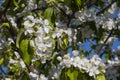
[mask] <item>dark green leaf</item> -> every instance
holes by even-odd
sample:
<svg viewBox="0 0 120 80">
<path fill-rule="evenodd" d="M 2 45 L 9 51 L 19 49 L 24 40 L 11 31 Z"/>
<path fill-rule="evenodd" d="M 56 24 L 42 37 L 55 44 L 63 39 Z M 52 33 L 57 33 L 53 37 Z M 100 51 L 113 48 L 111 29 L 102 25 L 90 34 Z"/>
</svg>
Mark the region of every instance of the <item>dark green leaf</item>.
<svg viewBox="0 0 120 80">
<path fill-rule="evenodd" d="M 21 40 L 21 36 L 24 36 L 22 35 L 24 31 L 25 30 L 21 29 L 17 36 L 16 43 L 16 47 L 20 48 L 19 47 L 20 41 Z"/>
<path fill-rule="evenodd" d="M 38 68 L 40 67 L 42 63 L 41 64 L 40 60 L 38 60 L 34 62 L 34 66 Z"/>
<path fill-rule="evenodd" d="M 65 0 L 65 2 L 64 0 L 65 4 L 73 10 L 74 11 L 72 12 L 77 11 L 81 8 L 81 0 Z"/>
<path fill-rule="evenodd" d="M 120 0 L 118 0 L 117 5 L 120 9 Z"/>
<path fill-rule="evenodd" d="M 20 80 L 31 80 L 27 72 L 23 71 L 25 72 L 22 74 L 21 73 L 22 79 Z"/>
</svg>

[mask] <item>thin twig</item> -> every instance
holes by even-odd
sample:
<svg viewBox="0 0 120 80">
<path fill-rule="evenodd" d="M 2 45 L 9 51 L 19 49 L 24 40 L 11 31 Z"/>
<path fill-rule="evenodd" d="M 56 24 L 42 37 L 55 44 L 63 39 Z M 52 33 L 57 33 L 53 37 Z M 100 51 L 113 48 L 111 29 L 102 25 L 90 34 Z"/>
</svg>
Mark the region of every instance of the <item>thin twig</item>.
<svg viewBox="0 0 120 80">
<path fill-rule="evenodd" d="M 113 0 L 110 4 L 97 13 L 96 12 L 96 16 L 100 15 L 102 13 L 106 11 L 104 10 L 106 10 L 112 6 L 112 3 L 113 5 L 116 1 L 117 3 L 117 0 Z"/>
<path fill-rule="evenodd" d="M 113 32 L 114 28 L 113 28 L 109 34 L 104 42 L 101 46 L 97 53 L 98 54 L 99 54 L 108 40 L 111 36 Z M 110 4 L 106 7 L 97 13 L 96 16 L 100 15 L 102 13 L 106 10 L 111 7 L 111 5 L 115 3 L 117 0 L 115 0 L 110 3 L 112 4 Z"/>
<path fill-rule="evenodd" d="M 58 8 L 63 14 L 64 15 L 65 15 L 69 20 L 70 16 L 66 14 L 66 12 L 56 4 L 54 3 L 57 9 Z"/>
<path fill-rule="evenodd" d="M 111 36 L 113 32 L 114 28 L 113 28 L 110 33 L 107 37 L 106 39 L 101 46 L 97 53 L 98 54 L 99 54 L 106 43 Z"/>
</svg>

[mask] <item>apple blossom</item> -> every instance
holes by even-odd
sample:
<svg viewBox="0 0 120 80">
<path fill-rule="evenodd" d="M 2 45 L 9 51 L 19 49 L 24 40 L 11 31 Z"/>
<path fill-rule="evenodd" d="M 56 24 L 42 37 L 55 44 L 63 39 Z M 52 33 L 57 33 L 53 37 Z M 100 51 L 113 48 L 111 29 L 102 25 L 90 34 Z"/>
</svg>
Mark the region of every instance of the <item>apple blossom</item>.
<svg viewBox="0 0 120 80">
<path fill-rule="evenodd" d="M 83 80 L 88 80 L 88 78 L 92 80 L 107 80 L 115 80 L 119 79 L 120 73 L 119 75 L 120 70 L 118 69 L 120 62 L 119 60 L 120 46 L 117 47 L 116 51 L 111 50 L 115 40 L 117 38 L 119 39 L 120 22 L 119 17 L 120 19 L 120 5 L 119 1 L 115 0 L 106 0 L 95 1 L 92 3 L 87 0 L 29 0 L 4 0 L 4 4 L 3 2 L 1 6 L 4 8 L 0 8 L 0 17 L 1 15 L 0 24 L 0 65 L 7 65 L 9 69 L 7 74 L 3 72 L 5 76 L 3 74 L 3 79 L 8 80 L 18 79 L 27 80 L 64 80 L 62 79 L 68 80 L 68 79 L 72 80 L 80 78 Z M 83 47 L 85 41 L 90 40 L 90 49 L 89 51 L 84 48 Z M 1 73 L 3 68 L 0 68 Z M 117 16 L 118 17 L 114 17 L 114 15 Z M 24 73 L 24 75 L 21 74 Z M 1 80 L 1 75 L 0 78 Z"/>
</svg>

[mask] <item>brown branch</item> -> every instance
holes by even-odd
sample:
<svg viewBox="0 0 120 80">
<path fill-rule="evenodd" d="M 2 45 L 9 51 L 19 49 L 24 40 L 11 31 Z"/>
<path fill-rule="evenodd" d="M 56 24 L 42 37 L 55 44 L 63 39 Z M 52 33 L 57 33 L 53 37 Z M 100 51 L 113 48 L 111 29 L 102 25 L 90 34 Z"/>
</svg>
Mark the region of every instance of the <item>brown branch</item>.
<svg viewBox="0 0 120 80">
<path fill-rule="evenodd" d="M 1 77 L 2 79 L 10 76 L 11 75 L 0 75 L 0 79 Z"/>
<path fill-rule="evenodd" d="M 69 19 L 71 17 L 65 13 L 65 11 L 56 4 L 55 3 L 56 8 L 58 8 L 63 14 L 64 15 Z"/>
<path fill-rule="evenodd" d="M 113 5 L 116 1 L 117 3 L 117 0 L 113 0 L 110 4 L 97 13 L 96 12 L 96 16 L 100 15 L 100 14 L 105 12 L 105 10 L 106 10 L 112 6 L 112 3 Z"/>
<path fill-rule="evenodd" d="M 41 10 L 43 10 L 43 8 L 37 8 L 30 10 L 33 12 Z"/>
<path fill-rule="evenodd" d="M 10 6 L 11 2 L 11 0 L 8 0 L 8 2 L 3 12 L 3 14 L 6 14 L 7 11 Z"/>
<path fill-rule="evenodd" d="M 108 40 L 111 36 L 113 32 L 114 28 L 113 28 L 110 33 L 107 37 L 103 44 L 101 46 L 97 53 L 98 54 L 99 54 Z"/>
<path fill-rule="evenodd" d="M 113 28 L 110 33 L 107 37 L 103 44 L 101 46 L 97 53 L 98 54 L 99 54 L 108 40 L 111 36 L 113 32 L 114 28 Z M 106 7 L 97 13 L 96 16 L 100 15 L 102 13 L 110 7 L 111 7 L 111 5 L 115 3 L 117 0 L 112 1 L 107 7 Z"/>
<path fill-rule="evenodd" d="M 10 7 L 11 1 L 12 0 L 8 0 L 8 2 L 3 12 L 2 13 L 1 15 L 0 13 L 1 19 L 1 21 L 4 21 L 2 22 L 7 21 L 6 17 L 6 13 L 9 7 Z"/>
</svg>

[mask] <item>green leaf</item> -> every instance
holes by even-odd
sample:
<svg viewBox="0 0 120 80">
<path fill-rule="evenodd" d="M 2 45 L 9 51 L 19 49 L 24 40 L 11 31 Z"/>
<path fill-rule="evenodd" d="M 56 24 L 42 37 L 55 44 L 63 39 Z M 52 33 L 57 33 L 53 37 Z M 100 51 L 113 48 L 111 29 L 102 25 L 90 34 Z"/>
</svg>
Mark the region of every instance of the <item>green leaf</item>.
<svg viewBox="0 0 120 80">
<path fill-rule="evenodd" d="M 15 0 L 13 0 L 13 4 L 17 7 L 19 7 L 18 2 Z"/>
<path fill-rule="evenodd" d="M 74 70 L 72 71 L 70 68 L 67 72 L 67 74 L 70 80 L 77 80 L 78 75 L 78 71 Z"/>
<path fill-rule="evenodd" d="M 75 0 L 77 6 L 80 10 L 81 4 L 81 0 Z"/>
<path fill-rule="evenodd" d="M 20 75 L 24 75 L 23 76 L 21 80 L 31 80 L 27 72 L 24 71 L 24 73 Z"/>
<path fill-rule="evenodd" d="M 64 3 L 69 7 L 73 10 L 71 11 L 78 11 L 81 7 L 81 0 L 65 0 Z"/>
<path fill-rule="evenodd" d="M 24 31 L 25 30 L 21 29 L 17 36 L 16 43 L 16 47 L 20 48 L 19 47 L 20 41 L 21 40 L 21 36 L 24 36 L 22 35 Z"/>
<path fill-rule="evenodd" d="M 30 56 L 30 58 L 32 58 L 34 54 L 34 47 L 31 46 L 29 41 L 28 48 L 28 52 Z"/>
<path fill-rule="evenodd" d="M 37 5 L 40 5 L 40 0 L 36 0 Z"/>
<path fill-rule="evenodd" d="M 72 0 L 64 0 L 65 4 L 69 6 L 70 7 L 72 3 Z"/>
<path fill-rule="evenodd" d="M 24 61 L 27 65 L 30 65 L 31 59 L 31 57 L 28 52 L 29 48 L 28 50 L 29 45 L 28 47 L 29 43 L 29 40 L 27 39 L 23 39 L 20 43 L 20 50 L 22 51 L 21 55 Z"/>
<path fill-rule="evenodd" d="M 63 43 L 64 43 L 67 48 L 68 46 L 68 39 L 66 37 L 63 41 Z"/>
<path fill-rule="evenodd" d="M 66 68 L 62 69 L 60 76 L 60 80 L 69 80 L 69 79 L 66 74 L 66 73 L 68 69 L 69 68 Z"/>
<path fill-rule="evenodd" d="M 72 42 L 72 49 L 74 50 L 78 50 L 79 49 L 77 43 L 76 42 Z"/>
<path fill-rule="evenodd" d="M 99 74 L 98 76 L 97 74 L 96 80 L 106 80 L 105 77 L 105 75 L 103 74 Z"/>
<path fill-rule="evenodd" d="M 53 14 L 53 8 L 50 7 L 46 9 L 44 15 L 44 17 L 50 21 L 51 21 Z"/>
<path fill-rule="evenodd" d="M 117 5 L 120 9 L 120 0 L 118 0 Z"/>
<path fill-rule="evenodd" d="M 34 66 L 38 68 L 40 67 L 42 63 L 41 64 L 40 60 L 38 60 L 34 62 Z"/>
<path fill-rule="evenodd" d="M 61 37 L 61 40 L 59 46 L 62 50 L 67 50 L 68 48 L 68 36 L 65 34 L 64 33 Z"/>
<path fill-rule="evenodd" d="M 4 58 L 1 58 L 0 61 L 0 65 L 2 65 L 4 61 Z"/>
<path fill-rule="evenodd" d="M 64 0 L 55 0 L 58 2 L 64 2 Z"/>
<path fill-rule="evenodd" d="M 8 28 L 10 28 L 10 23 L 6 22 L 1 25 Z"/>
</svg>

